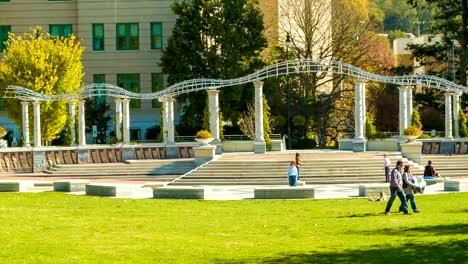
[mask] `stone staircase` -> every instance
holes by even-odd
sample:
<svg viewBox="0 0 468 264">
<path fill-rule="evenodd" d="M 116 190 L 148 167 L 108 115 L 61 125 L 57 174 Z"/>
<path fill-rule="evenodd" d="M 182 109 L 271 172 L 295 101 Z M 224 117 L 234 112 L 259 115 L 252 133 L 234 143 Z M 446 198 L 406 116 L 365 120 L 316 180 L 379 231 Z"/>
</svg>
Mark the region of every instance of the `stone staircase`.
<svg viewBox="0 0 468 264">
<path fill-rule="evenodd" d="M 468 155 L 450 155 L 452 156 L 444 155 L 423 155 L 423 161 L 421 165 L 422 169 L 426 165 L 429 160 L 431 160 L 433 166 L 436 170 L 438 172 L 444 177 L 468 176 Z"/>
<path fill-rule="evenodd" d="M 195 168 L 194 165 L 193 159 L 160 159 L 156 160 L 133 160 L 122 163 L 79 164 L 67 165 L 56 165 L 45 171 L 48 177 L 53 177 L 59 179 L 67 178 L 70 179 L 109 179 L 131 181 L 163 181 L 168 182 L 173 180 L 179 176 L 184 174 Z"/>
<path fill-rule="evenodd" d="M 181 177 L 170 183 L 170 185 L 288 185 L 287 170 L 290 161 L 294 160 L 294 153 L 277 153 L 264 155 L 254 154 L 225 154 L 217 160 L 213 160 L 191 172 Z M 301 180 L 309 184 L 335 184 L 358 183 L 379 183 L 384 182 L 383 152 L 368 152 L 362 153 L 344 152 L 322 153 L 301 153 L 301 158 L 304 164 L 301 168 Z M 406 163 L 409 161 L 403 158 L 399 152 L 388 153 L 393 165 L 399 158 Z M 417 175 L 422 174 L 423 170 L 416 165 L 412 172 Z"/>
</svg>

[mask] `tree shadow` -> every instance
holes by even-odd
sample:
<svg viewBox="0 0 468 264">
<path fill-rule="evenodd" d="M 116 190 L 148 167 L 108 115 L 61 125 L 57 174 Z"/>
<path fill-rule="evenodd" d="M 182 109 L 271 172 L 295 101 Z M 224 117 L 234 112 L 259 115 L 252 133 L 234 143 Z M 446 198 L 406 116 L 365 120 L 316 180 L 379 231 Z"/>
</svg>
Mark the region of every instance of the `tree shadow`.
<svg viewBox="0 0 468 264">
<path fill-rule="evenodd" d="M 431 225 L 420 227 L 412 227 L 410 226 L 406 227 L 402 227 L 398 229 L 392 228 L 386 228 L 378 230 L 366 231 L 362 230 L 356 231 L 350 231 L 359 234 L 373 235 L 377 233 L 390 236 L 401 235 L 406 232 L 411 232 L 412 236 L 441 236 L 461 234 L 468 234 L 468 224 L 451 224 L 449 225 Z"/>
<path fill-rule="evenodd" d="M 460 263 L 466 263 L 468 240 L 464 240 L 452 241 L 448 243 L 428 244 L 418 244 L 408 243 L 394 247 L 387 245 L 376 246 L 376 248 L 367 249 L 351 250 L 340 252 L 322 252 L 312 251 L 302 254 L 291 254 L 285 253 L 281 256 L 275 256 L 260 258 L 256 258 L 241 260 L 219 260 L 214 263 L 242 264 L 249 263 L 272 264 L 282 264 L 325 263 L 359 263 L 363 264 L 372 263 Z"/>
</svg>

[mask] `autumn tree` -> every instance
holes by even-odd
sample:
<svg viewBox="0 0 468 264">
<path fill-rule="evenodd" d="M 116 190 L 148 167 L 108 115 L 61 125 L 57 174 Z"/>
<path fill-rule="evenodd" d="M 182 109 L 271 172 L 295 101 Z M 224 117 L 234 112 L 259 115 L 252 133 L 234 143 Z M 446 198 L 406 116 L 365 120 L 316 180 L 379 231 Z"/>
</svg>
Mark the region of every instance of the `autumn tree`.
<svg viewBox="0 0 468 264">
<path fill-rule="evenodd" d="M 18 35 L 10 34 L 9 38 L 6 43 L 7 49 L 3 51 L 3 57 L 0 63 L 0 77 L 2 85 L 0 91 L 2 94 L 7 85 L 15 85 L 24 87 L 32 90 L 36 92 L 50 95 L 66 93 L 74 90 L 80 87 L 84 73 L 81 58 L 83 50 L 75 36 L 63 37 L 54 37 L 38 26 L 30 32 L 23 35 Z M 48 102 L 41 102 L 40 108 L 41 120 L 42 125 L 41 130 L 42 140 L 47 142 L 57 138 L 59 134 L 67 123 L 68 102 L 62 101 L 50 101 Z M 14 99 L 5 99 L 5 109 L 10 117 L 17 125 L 21 127 L 22 121 L 21 105 Z M 32 122 L 33 115 L 30 116 Z M 30 113 L 33 109 L 30 107 Z"/>
</svg>

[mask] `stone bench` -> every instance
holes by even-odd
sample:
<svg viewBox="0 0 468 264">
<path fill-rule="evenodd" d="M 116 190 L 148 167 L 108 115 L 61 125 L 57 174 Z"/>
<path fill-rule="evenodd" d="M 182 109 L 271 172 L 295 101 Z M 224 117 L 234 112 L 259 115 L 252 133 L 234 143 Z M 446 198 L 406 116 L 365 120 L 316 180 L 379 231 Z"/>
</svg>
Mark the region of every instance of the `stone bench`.
<svg viewBox="0 0 468 264">
<path fill-rule="evenodd" d="M 148 182 L 143 185 L 143 187 L 153 188 L 151 189 L 162 187 L 166 187 L 167 183 L 168 182 Z"/>
<path fill-rule="evenodd" d="M 204 199 L 204 196 L 205 192 L 204 187 L 193 187 L 185 186 L 183 187 L 159 187 L 153 188 L 153 197 L 156 198 L 179 199 Z"/>
<path fill-rule="evenodd" d="M 460 191 L 458 192 L 468 191 L 468 179 L 446 179 L 444 182 L 444 191 Z"/>
<path fill-rule="evenodd" d="M 62 180 L 58 181 L 54 181 L 53 184 L 54 191 L 59 192 L 79 192 L 86 191 L 86 185 L 90 183 L 89 182 L 88 180 Z"/>
<path fill-rule="evenodd" d="M 256 187 L 254 190 L 254 198 L 257 199 L 300 199 L 315 198 L 315 191 L 313 187 L 301 187 L 303 186 L 296 187 L 292 187 L 286 186 L 288 187 Z"/>
<path fill-rule="evenodd" d="M 368 184 L 363 184 L 359 185 L 359 197 L 367 197 L 371 196 L 376 197 L 380 196 L 380 192 L 384 192 L 388 197 L 390 194 L 389 183 L 370 183 Z"/>
<path fill-rule="evenodd" d="M 0 181 L 0 192 L 18 192 L 23 189 L 21 182 L 17 181 Z"/>
<path fill-rule="evenodd" d="M 87 184 L 86 187 L 85 192 L 86 190 L 86 195 L 93 196 L 119 197 L 120 196 L 128 196 L 132 195 L 132 188 L 130 185 L 122 184 L 114 184 L 96 183 L 94 184 Z"/>
</svg>

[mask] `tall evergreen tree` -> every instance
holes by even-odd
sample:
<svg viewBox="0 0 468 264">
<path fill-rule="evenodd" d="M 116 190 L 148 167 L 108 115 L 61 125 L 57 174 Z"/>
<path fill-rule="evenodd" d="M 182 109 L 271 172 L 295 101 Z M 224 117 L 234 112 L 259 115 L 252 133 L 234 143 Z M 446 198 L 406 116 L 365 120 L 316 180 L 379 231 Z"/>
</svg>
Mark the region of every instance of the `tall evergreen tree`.
<svg viewBox="0 0 468 264">
<path fill-rule="evenodd" d="M 259 57 L 260 52 L 266 47 L 266 39 L 263 34 L 263 17 L 259 9 L 257 0 L 216 0 L 212 1 L 192 0 L 182 0 L 174 3 L 172 7 L 173 12 L 178 16 L 172 35 L 168 42 L 168 46 L 163 51 L 161 63 L 164 73 L 168 74 L 168 80 L 170 84 L 193 78 L 206 78 L 227 79 L 240 77 L 264 66 Z M 252 100 L 253 93 L 250 84 L 247 90 L 245 86 L 222 89 L 220 93 L 220 102 L 225 118 L 235 121 L 238 115 L 245 107 L 245 102 Z M 184 123 L 189 126 L 199 127 L 202 123 L 206 92 L 195 92 L 182 97 L 184 117 Z"/>
</svg>

